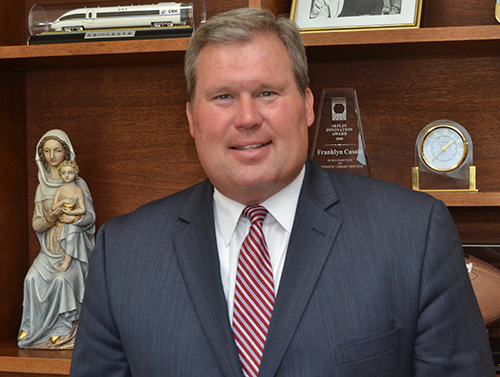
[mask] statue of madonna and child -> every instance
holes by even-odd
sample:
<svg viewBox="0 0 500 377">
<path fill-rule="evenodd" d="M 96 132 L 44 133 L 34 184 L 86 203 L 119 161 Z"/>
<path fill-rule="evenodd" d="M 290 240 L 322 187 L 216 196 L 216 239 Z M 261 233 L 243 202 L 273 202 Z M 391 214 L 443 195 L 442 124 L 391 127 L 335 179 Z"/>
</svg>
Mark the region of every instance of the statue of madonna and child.
<svg viewBox="0 0 500 377">
<path fill-rule="evenodd" d="M 69 138 L 64 131 L 55 129 L 44 134 L 37 144 L 35 159 L 38 169 L 38 186 L 36 190 L 32 225 L 40 244 L 40 251 L 28 271 L 24 281 L 22 321 L 18 337 L 19 348 L 38 349 L 73 349 L 79 315 L 84 292 L 90 254 L 94 247 L 95 221 L 95 213 L 90 192 L 86 182 L 78 176 L 78 167 L 76 163 L 75 154 Z"/>
</svg>

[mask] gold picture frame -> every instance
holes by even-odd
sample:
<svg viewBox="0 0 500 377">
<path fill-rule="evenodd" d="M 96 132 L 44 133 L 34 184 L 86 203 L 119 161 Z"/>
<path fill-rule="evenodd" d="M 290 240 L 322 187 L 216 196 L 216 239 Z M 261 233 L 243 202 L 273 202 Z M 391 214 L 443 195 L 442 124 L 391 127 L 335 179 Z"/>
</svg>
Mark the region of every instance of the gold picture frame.
<svg viewBox="0 0 500 377">
<path fill-rule="evenodd" d="M 497 0 L 496 2 L 495 11 L 495 15 L 496 19 L 500 24 L 500 0 Z"/>
<path fill-rule="evenodd" d="M 290 14 L 290 18 L 296 23 L 301 32 L 316 32 L 379 28 L 419 28 L 423 0 L 304 0 L 293 0 Z"/>
</svg>

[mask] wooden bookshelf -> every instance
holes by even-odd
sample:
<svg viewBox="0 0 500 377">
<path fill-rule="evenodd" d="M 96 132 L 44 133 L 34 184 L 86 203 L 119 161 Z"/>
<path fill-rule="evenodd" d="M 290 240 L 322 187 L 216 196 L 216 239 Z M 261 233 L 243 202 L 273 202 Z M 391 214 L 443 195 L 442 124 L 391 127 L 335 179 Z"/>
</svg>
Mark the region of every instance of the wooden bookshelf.
<svg viewBox="0 0 500 377">
<path fill-rule="evenodd" d="M 186 97 L 182 65 L 188 38 L 42 45 L 27 45 L 27 13 L 36 0 L 0 0 L 0 160 L 3 166 L 0 170 L 0 231 L 2 242 L 0 255 L 0 376 L 61 376 L 69 373 L 71 351 L 35 351 L 18 349 L 15 341 L 21 317 L 23 279 L 39 248 L 31 224 L 34 194 L 37 184 L 34 150 L 39 137 L 50 128 L 62 128 L 68 133 L 75 148 L 82 175 L 89 185 L 97 214 L 97 227 L 116 215 L 127 212 L 148 201 L 167 195 L 205 178 L 188 131 L 184 112 Z M 421 128 L 436 119 L 453 119 L 469 129 L 474 142 L 474 163 L 477 168 L 478 193 L 431 193 L 449 207 L 463 241 L 470 244 L 500 244 L 500 117 L 497 112 L 500 98 L 500 27 L 494 18 L 494 3 L 488 0 L 456 2 L 445 0 L 425 0 L 421 27 L 416 29 L 369 30 L 311 33 L 303 34 L 309 60 L 311 87 L 316 98 L 316 111 L 321 90 L 328 87 L 353 87 L 357 89 L 370 166 L 374 177 L 411 187 L 411 168 L 414 164 L 414 142 Z M 206 0 L 208 16 L 241 6 L 264 7 L 279 13 L 289 12 L 290 0 Z M 39 0 L 39 4 L 64 2 L 60 0 Z"/>
</svg>

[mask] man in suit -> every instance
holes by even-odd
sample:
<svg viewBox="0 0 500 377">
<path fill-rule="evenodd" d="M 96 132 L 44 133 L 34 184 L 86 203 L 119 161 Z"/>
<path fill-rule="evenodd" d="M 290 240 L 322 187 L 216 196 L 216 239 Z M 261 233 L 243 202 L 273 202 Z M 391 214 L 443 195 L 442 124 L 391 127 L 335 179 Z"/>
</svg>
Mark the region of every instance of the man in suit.
<svg viewBox="0 0 500 377">
<path fill-rule="evenodd" d="M 271 13 L 256 9 L 240 9 L 213 17 L 195 32 L 186 53 L 185 64 L 189 101 L 186 107 L 189 128 L 208 179 L 199 184 L 114 219 L 101 228 L 92 259 L 73 358 L 71 376 L 113 377 L 132 376 L 209 376 L 360 377 L 377 376 L 456 377 L 495 376 L 483 321 L 466 272 L 460 239 L 445 205 L 427 195 L 375 179 L 324 170 L 307 158 L 307 129 L 313 122 L 313 96 L 308 85 L 305 50 L 296 28 L 285 17 L 275 20 Z M 264 264 L 266 293 L 251 291 L 247 309 L 242 302 L 243 260 L 252 248 L 251 243 Z M 264 215 L 256 223 L 242 215 L 248 206 Z M 252 299 L 265 297 L 265 310 Z"/>
</svg>

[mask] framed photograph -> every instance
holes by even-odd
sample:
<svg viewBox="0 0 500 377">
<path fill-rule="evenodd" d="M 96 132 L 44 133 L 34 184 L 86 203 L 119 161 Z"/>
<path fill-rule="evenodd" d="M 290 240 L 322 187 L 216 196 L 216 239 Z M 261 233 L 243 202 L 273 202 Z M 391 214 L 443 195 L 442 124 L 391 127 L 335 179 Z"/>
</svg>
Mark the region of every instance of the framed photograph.
<svg viewBox="0 0 500 377">
<path fill-rule="evenodd" d="M 422 0 L 293 0 L 290 17 L 297 25 L 302 32 L 327 31 L 331 30 L 348 29 L 391 28 L 415 28 L 419 27 L 422 4 Z"/>
</svg>

